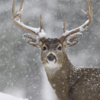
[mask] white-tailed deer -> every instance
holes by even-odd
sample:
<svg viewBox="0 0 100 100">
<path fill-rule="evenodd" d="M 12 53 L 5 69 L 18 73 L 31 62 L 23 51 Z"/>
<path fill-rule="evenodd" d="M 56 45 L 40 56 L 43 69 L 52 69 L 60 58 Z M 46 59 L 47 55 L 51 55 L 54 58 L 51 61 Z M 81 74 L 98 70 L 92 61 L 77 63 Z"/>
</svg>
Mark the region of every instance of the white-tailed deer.
<svg viewBox="0 0 100 100">
<path fill-rule="evenodd" d="M 23 0 L 22 1 L 19 11 L 15 13 L 14 7 L 15 1 L 16 0 L 14 0 L 12 10 L 13 16 L 13 20 L 14 24 L 23 29 L 30 32 L 35 34 L 37 36 L 35 37 L 30 34 L 25 34 L 24 37 L 26 39 L 27 43 L 33 46 L 41 48 L 41 59 L 44 66 L 45 70 L 47 74 L 48 79 L 57 96 L 59 100 L 100 100 L 100 68 L 78 68 L 78 69 L 74 66 L 72 64 L 68 58 L 66 53 L 65 52 L 65 48 L 69 46 L 73 46 L 73 45 L 77 44 L 82 35 L 80 32 L 83 31 L 91 24 L 92 20 L 92 15 L 93 11 L 92 10 L 92 6 L 90 0 L 87 0 L 88 7 L 88 11 L 85 11 L 80 7 L 82 11 L 86 16 L 87 14 L 88 19 L 84 24 L 75 29 L 68 31 L 65 30 L 65 22 L 64 20 L 63 35 L 59 38 L 46 38 L 46 35 L 43 29 L 42 22 L 42 17 L 40 14 L 40 28 L 33 28 L 25 25 L 22 21 L 21 16 Z"/>
</svg>

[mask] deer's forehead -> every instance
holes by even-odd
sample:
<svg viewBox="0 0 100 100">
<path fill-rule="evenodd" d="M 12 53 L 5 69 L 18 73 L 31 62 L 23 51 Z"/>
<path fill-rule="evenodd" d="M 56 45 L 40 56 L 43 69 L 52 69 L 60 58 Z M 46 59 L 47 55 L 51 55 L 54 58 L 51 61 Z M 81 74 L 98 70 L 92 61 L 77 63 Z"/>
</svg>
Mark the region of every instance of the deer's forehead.
<svg viewBox="0 0 100 100">
<path fill-rule="evenodd" d="M 61 44 L 60 40 L 56 38 L 55 39 L 51 39 L 49 37 L 44 43 L 49 49 L 50 47 L 54 48 Z"/>
</svg>

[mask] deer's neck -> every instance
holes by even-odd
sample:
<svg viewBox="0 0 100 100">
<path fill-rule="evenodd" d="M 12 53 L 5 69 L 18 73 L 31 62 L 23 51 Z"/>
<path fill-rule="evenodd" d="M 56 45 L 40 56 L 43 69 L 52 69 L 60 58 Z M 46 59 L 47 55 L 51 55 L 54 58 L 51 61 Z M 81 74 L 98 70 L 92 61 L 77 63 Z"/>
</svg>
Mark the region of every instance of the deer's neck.
<svg viewBox="0 0 100 100">
<path fill-rule="evenodd" d="M 73 70 L 74 68 L 73 64 L 72 64 L 68 58 L 67 54 L 64 52 L 64 56 L 62 66 L 62 71 L 63 69 L 67 71 L 68 71 L 68 72 Z"/>
<path fill-rule="evenodd" d="M 51 85 L 55 91 L 57 95 L 57 97 L 61 100 L 67 100 L 65 99 L 70 100 L 69 98 L 69 94 L 70 88 L 74 82 L 74 78 L 72 83 L 72 81 L 70 81 L 70 77 L 72 77 L 72 78 L 74 77 L 70 75 L 74 75 L 74 70 L 75 68 L 74 67 L 69 60 L 65 52 L 64 54 L 64 58 L 62 60 L 63 62 L 61 66 L 59 67 L 58 68 L 58 69 L 53 70 L 52 68 L 52 70 L 48 68 L 45 69 L 48 77 L 48 79 Z"/>
</svg>

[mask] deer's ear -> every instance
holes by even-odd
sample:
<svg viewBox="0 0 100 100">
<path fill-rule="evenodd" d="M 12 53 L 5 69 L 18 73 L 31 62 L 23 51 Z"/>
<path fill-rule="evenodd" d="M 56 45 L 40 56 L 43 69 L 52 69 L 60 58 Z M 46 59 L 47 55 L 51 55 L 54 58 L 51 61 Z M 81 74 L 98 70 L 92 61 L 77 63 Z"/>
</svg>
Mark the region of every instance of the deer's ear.
<svg viewBox="0 0 100 100">
<path fill-rule="evenodd" d="M 36 37 L 32 36 L 34 35 L 28 34 L 24 34 L 23 37 L 29 45 L 31 45 L 35 47 L 38 47 L 39 48 L 41 44 L 41 43 L 38 36 Z"/>
<path fill-rule="evenodd" d="M 79 41 L 82 36 L 82 33 L 78 32 L 78 33 L 71 35 L 66 38 L 64 42 L 66 46 L 70 46 L 68 47 L 76 45 Z"/>
</svg>

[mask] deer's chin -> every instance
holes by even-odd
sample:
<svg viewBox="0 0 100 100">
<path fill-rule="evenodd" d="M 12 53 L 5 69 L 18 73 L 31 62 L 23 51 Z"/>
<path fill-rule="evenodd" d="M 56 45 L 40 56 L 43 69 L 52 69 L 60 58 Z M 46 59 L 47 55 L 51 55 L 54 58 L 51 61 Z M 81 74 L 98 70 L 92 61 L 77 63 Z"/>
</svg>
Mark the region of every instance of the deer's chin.
<svg viewBox="0 0 100 100">
<path fill-rule="evenodd" d="M 46 61 L 45 64 L 43 64 L 45 68 L 53 69 L 57 69 L 61 68 L 61 64 L 60 64 L 55 60 L 53 61 Z"/>
<path fill-rule="evenodd" d="M 46 60 L 48 64 L 52 65 L 56 64 L 57 61 L 55 59 L 52 61 L 51 61 L 47 59 L 48 60 Z"/>
</svg>

